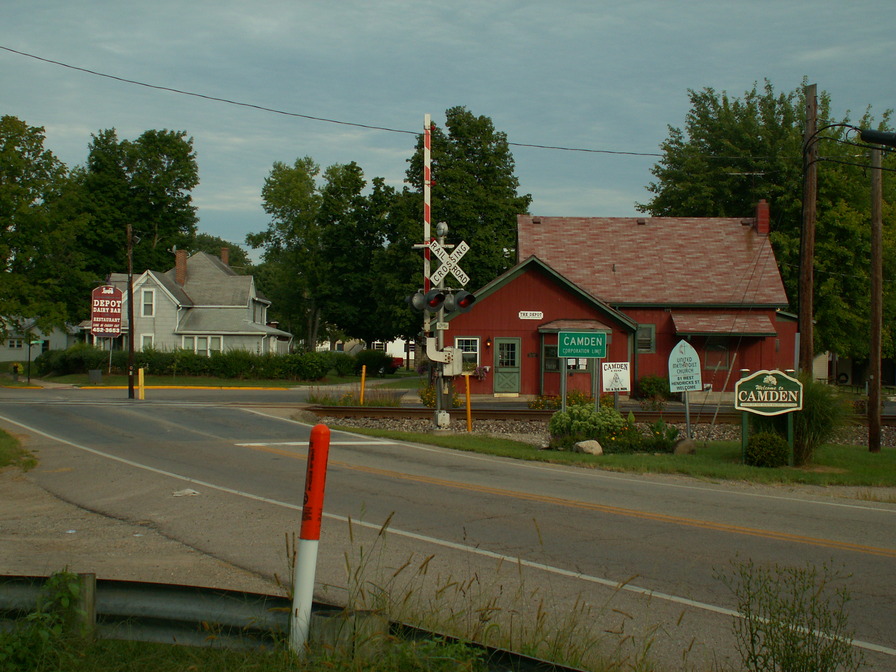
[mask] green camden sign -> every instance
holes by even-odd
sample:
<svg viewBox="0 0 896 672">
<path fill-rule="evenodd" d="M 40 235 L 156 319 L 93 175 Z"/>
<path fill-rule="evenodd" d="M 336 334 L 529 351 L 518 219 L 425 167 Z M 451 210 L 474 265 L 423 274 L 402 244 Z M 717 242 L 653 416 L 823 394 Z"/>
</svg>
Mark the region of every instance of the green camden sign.
<svg viewBox="0 0 896 672">
<path fill-rule="evenodd" d="M 803 385 L 799 380 L 779 370 L 760 370 L 736 382 L 735 389 L 735 409 L 761 415 L 771 416 L 794 412 L 802 409 L 803 401 Z"/>
<path fill-rule="evenodd" d="M 606 352 L 607 334 L 603 332 L 560 332 L 558 336 L 558 358 L 606 358 Z"/>
</svg>

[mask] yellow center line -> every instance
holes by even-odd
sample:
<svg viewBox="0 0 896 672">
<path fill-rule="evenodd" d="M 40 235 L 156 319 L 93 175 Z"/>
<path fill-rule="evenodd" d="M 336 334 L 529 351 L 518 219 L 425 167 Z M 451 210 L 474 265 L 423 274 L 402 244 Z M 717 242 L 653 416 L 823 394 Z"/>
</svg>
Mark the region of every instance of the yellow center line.
<svg viewBox="0 0 896 672">
<path fill-rule="evenodd" d="M 896 549 L 891 549 L 762 529 L 733 525 L 599 504 L 486 486 L 465 483 L 432 477 L 362 466 L 331 460 L 330 465 L 350 470 L 402 480 L 491 495 L 603 513 L 727 533 L 737 534 L 774 540 L 856 552 L 896 559 Z M 298 459 L 306 459 L 305 455 L 268 446 L 251 446 L 252 449 Z"/>
</svg>

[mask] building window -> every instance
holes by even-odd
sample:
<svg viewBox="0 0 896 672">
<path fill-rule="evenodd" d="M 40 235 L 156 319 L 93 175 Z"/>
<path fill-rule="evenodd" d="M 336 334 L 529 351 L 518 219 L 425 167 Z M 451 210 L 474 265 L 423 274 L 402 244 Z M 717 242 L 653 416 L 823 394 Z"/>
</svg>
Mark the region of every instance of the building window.
<svg viewBox="0 0 896 672">
<path fill-rule="evenodd" d="M 154 317 L 154 290 L 146 289 L 142 291 L 142 308 L 141 317 Z"/>
<path fill-rule="evenodd" d="M 182 349 L 188 351 L 203 355 L 209 356 L 212 354 L 222 352 L 223 336 L 184 336 L 182 342 Z"/>
<path fill-rule="evenodd" d="M 14 339 L 9 339 L 8 344 L 8 349 L 23 349 L 24 345 L 24 339 L 16 338 L 12 338 Z"/>
<path fill-rule="evenodd" d="M 479 365 L 479 346 L 480 342 L 479 338 L 455 338 L 455 347 L 461 351 L 464 372 L 473 372 Z"/>
<path fill-rule="evenodd" d="M 375 341 L 372 345 L 372 349 L 378 351 L 384 351 L 386 350 L 386 346 L 384 342 L 380 341 Z"/>
<path fill-rule="evenodd" d="M 652 324 L 638 325 L 637 334 L 637 353 L 656 353 L 656 326 Z"/>
<path fill-rule="evenodd" d="M 704 368 L 708 370 L 728 370 L 730 360 L 727 339 L 716 338 L 708 338 L 706 344 L 704 358 Z"/>
<path fill-rule="evenodd" d="M 153 348 L 154 340 L 154 334 L 142 334 L 141 337 L 141 350 L 145 351 Z"/>
<path fill-rule="evenodd" d="M 543 363 L 544 371 L 549 372 L 560 372 L 560 361 L 557 355 L 558 353 L 558 345 L 545 345 L 543 353 Z"/>
</svg>

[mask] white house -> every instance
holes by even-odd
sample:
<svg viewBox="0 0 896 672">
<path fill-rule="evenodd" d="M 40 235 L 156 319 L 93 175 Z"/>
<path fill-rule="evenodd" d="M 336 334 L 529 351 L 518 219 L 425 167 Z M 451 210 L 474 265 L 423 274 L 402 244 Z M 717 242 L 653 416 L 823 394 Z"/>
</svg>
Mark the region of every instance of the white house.
<svg viewBox="0 0 896 672">
<path fill-rule="evenodd" d="M 189 256 L 185 250 L 175 251 L 175 267 L 163 273 L 149 270 L 133 279 L 135 351 L 145 349 L 168 350 L 182 349 L 205 354 L 235 350 L 244 350 L 258 354 L 289 352 L 292 335 L 267 322 L 267 312 L 270 302 L 255 288 L 254 277 L 235 273 L 228 265 L 228 250 L 224 248 L 220 259 L 202 251 Z M 124 299 L 122 308 L 123 332 L 127 334 L 127 274 L 116 273 L 109 276 L 109 283 L 121 289 Z M 109 339 L 95 339 L 99 343 Z"/>
</svg>

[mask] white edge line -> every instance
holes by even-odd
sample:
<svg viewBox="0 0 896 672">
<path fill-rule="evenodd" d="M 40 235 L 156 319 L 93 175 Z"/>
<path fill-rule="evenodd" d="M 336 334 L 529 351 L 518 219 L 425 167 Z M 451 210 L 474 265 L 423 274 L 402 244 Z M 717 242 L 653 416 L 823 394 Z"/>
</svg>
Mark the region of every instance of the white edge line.
<svg viewBox="0 0 896 672">
<path fill-rule="evenodd" d="M 730 609 L 636 586 L 589 575 L 457 543 L 390 527 L 386 529 L 388 533 L 451 549 L 518 564 L 534 569 L 648 597 L 731 617 L 741 617 L 739 613 Z M 0 416 L 5 421 L 54 441 L 68 445 L 80 450 L 136 468 L 226 493 L 301 512 L 302 506 L 288 503 L 200 480 L 145 465 L 60 438 L 11 419 Z M 853 640 L 852 646 L 896 657 L 896 649 L 859 640 Z M 381 530 L 382 526 L 335 514 L 322 513 L 323 517 L 372 529 Z"/>
</svg>

